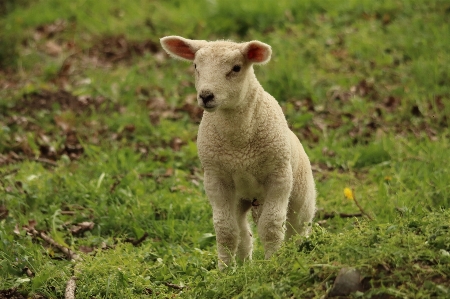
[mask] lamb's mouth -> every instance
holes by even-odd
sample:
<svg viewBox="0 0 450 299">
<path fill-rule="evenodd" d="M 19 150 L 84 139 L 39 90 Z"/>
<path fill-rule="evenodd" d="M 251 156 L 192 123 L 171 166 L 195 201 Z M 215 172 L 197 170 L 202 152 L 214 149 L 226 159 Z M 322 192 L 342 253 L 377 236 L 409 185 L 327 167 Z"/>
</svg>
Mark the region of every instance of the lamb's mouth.
<svg viewBox="0 0 450 299">
<path fill-rule="evenodd" d="M 203 109 L 208 112 L 212 112 L 216 110 L 218 106 L 216 103 L 211 103 L 203 104 L 203 103 L 199 106 Z"/>
</svg>

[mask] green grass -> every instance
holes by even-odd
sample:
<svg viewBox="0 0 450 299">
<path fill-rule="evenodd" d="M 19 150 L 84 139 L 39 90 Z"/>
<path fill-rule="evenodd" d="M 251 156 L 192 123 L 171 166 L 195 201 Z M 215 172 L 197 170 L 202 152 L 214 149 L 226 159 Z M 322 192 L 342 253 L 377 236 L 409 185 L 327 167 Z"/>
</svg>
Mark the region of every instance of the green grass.
<svg viewBox="0 0 450 299">
<path fill-rule="evenodd" d="M 77 276 L 76 298 L 320 298 L 329 292 L 341 267 L 355 267 L 362 273 L 364 289 L 349 296 L 356 298 L 448 298 L 450 291 L 449 173 L 450 63 L 450 4 L 445 0 L 421 1 L 399 0 L 373 1 L 206 1 L 154 1 L 32 0 L 4 4 L 0 21 L 0 175 L 0 297 L 13 290 L 27 297 L 62 298 L 69 277 Z M 263 87 L 278 99 L 294 132 L 298 135 L 311 159 L 318 190 L 318 211 L 311 237 L 289 242 L 270 260 L 264 260 L 262 247 L 256 238 L 254 260 L 219 272 L 216 268 L 216 251 L 211 209 L 203 190 L 201 169 L 195 142 L 200 116 L 191 98 L 195 94 L 192 66 L 163 55 L 158 38 L 169 34 L 201 39 L 261 40 L 273 46 L 272 62 L 255 70 Z M 81 261 L 68 262 L 62 252 L 24 230 L 36 220 L 36 229 L 52 237 L 57 243 L 81 254 Z M 360 212 L 354 201 L 344 198 L 344 187 L 353 188 L 358 202 L 373 221 L 365 217 L 340 218 L 338 213 L 355 214 Z M 73 225 L 85 221 L 95 222 L 94 228 L 80 234 L 70 232 Z M 148 233 L 138 247 L 129 242 Z"/>
</svg>

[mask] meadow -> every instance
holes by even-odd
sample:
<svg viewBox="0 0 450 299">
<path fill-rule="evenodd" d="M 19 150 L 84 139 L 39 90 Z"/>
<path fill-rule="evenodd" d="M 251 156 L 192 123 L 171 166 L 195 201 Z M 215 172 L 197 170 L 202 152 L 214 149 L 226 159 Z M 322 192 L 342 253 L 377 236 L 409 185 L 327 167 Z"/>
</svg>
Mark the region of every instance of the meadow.
<svg viewBox="0 0 450 299">
<path fill-rule="evenodd" d="M 5 0 L 0 2 L 0 298 L 65 298 L 67 282 L 76 284 L 75 298 L 319 298 L 338 296 L 352 298 L 448 298 L 450 294 L 450 61 L 450 1 L 442 0 L 257 1 L 221 0 L 115 0 Z M 216 264 L 216 248 L 211 209 L 202 187 L 203 173 L 197 156 L 196 135 L 203 111 L 197 107 L 193 65 L 169 58 L 160 47 L 159 39 L 169 34 L 194 39 L 260 40 L 272 46 L 272 61 L 254 69 L 262 86 L 278 100 L 294 133 L 298 136 L 310 158 L 318 191 L 318 209 L 310 237 L 288 241 L 274 257 L 266 261 L 256 235 L 253 261 L 218 271 Z M 342 275 L 342 269 L 356 269 L 355 291 L 344 291 L 338 282 L 351 279 Z"/>
</svg>

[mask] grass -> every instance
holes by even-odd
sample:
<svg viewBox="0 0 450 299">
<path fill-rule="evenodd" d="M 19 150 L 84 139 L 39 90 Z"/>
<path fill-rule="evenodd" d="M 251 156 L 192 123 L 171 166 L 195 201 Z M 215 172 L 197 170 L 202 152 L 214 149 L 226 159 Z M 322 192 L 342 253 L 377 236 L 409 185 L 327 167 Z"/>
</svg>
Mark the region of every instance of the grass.
<svg viewBox="0 0 450 299">
<path fill-rule="evenodd" d="M 69 277 L 77 276 L 76 298 L 321 298 L 329 292 L 342 267 L 356 267 L 362 275 L 361 289 L 349 297 L 378 298 L 447 298 L 450 292 L 449 169 L 450 72 L 449 15 L 450 7 L 447 1 L 301 1 L 154 1 L 33 0 L 16 2 L 8 1 L 1 8 L 0 91 L 0 298 L 14 295 L 20 298 L 62 298 Z M 192 66 L 166 57 L 159 45 L 159 37 L 172 34 L 201 39 L 261 40 L 273 46 L 272 62 L 255 70 L 261 83 L 279 101 L 294 132 L 299 136 L 312 162 L 318 190 L 318 211 L 310 238 L 286 243 L 275 257 L 264 261 L 262 247 L 256 238 L 254 260 L 221 272 L 216 269 L 215 238 L 210 208 L 202 186 L 202 169 L 197 157 L 195 140 L 201 113 L 196 106 Z M 81 261 L 68 261 L 62 252 L 29 232 L 32 226 L 48 235 L 58 244 L 80 253 Z M 344 198 L 343 189 L 352 188 L 362 208 L 375 220 L 359 216 L 344 218 L 338 215 L 361 213 L 353 201 Z M 93 221 L 94 227 L 78 233 L 75 225 Z"/>
</svg>

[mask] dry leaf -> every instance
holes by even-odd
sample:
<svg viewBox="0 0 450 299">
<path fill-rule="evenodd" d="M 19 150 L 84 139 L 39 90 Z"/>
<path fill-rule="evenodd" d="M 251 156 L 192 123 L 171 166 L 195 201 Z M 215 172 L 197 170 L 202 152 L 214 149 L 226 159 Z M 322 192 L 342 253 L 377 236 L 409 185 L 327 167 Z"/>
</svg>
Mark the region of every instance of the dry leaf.
<svg viewBox="0 0 450 299">
<path fill-rule="evenodd" d="M 172 176 L 174 172 L 173 168 L 168 168 L 164 174 L 163 176 L 166 177 L 170 177 Z"/>
<path fill-rule="evenodd" d="M 181 138 L 177 137 L 174 137 L 170 142 L 170 147 L 175 151 L 179 151 L 183 145 L 186 145 L 186 141 L 185 143 Z"/>
<path fill-rule="evenodd" d="M 0 220 L 2 219 L 6 219 L 9 213 L 9 211 L 6 207 L 5 205 L 0 205 Z"/>
<path fill-rule="evenodd" d="M 95 250 L 91 247 L 82 245 L 80 246 L 79 247 L 79 251 L 85 253 L 89 253 L 94 251 Z"/>
<path fill-rule="evenodd" d="M 50 40 L 46 42 L 45 47 L 45 52 L 48 54 L 52 56 L 57 56 L 61 54 L 63 49 L 61 49 L 63 48 L 54 41 L 52 40 Z"/>
<path fill-rule="evenodd" d="M 72 226 L 70 230 L 72 234 L 77 235 L 89 230 L 92 230 L 95 224 L 93 223 L 95 222 L 82 222 Z"/>
</svg>

